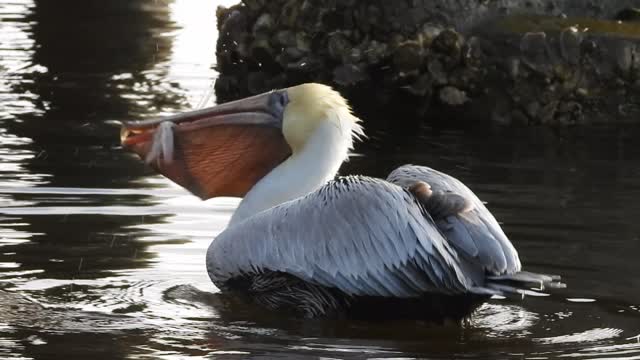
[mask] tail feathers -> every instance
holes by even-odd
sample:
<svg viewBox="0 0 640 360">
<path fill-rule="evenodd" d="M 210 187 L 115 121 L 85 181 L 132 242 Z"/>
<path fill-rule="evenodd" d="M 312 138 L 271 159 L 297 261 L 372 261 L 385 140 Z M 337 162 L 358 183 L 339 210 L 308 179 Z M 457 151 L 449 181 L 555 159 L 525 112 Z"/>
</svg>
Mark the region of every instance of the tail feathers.
<svg viewBox="0 0 640 360">
<path fill-rule="evenodd" d="M 526 295 L 533 296 L 547 296 L 542 292 L 546 289 L 555 289 L 566 288 L 566 284 L 562 283 L 560 276 L 554 275 L 539 274 L 523 271 L 517 273 L 492 276 L 487 276 L 485 286 L 469 289 L 474 293 L 486 295 L 497 295 L 507 297 L 518 297 L 522 298 Z"/>
</svg>

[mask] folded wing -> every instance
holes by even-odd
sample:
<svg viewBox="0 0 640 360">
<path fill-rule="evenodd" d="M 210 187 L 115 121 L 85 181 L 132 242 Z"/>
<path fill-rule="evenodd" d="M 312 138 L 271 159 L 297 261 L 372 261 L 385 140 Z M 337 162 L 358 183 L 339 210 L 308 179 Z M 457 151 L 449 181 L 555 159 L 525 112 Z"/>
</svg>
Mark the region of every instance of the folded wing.
<svg viewBox="0 0 640 360">
<path fill-rule="evenodd" d="M 443 237 L 434 221 L 411 193 L 401 187 L 382 180 L 363 177 L 345 177 L 329 183 L 318 191 L 262 212 L 227 229 L 216 238 L 208 250 L 207 265 L 211 279 L 219 285 L 235 277 L 268 271 L 284 272 L 309 282 L 338 289 L 350 295 L 413 297 L 429 292 L 448 294 L 464 293 L 478 285 L 472 278 L 485 278 L 468 274 L 456 251 Z"/>
<path fill-rule="evenodd" d="M 424 166 L 404 165 L 391 172 L 386 180 L 407 189 L 420 180 L 430 185 L 433 194 L 427 203 L 427 208 L 438 228 L 449 242 L 458 252 L 462 256 L 466 258 L 468 265 L 493 275 L 509 274 L 521 271 L 521 264 L 515 249 L 491 213 L 472 191 L 460 181 L 448 175 Z"/>
</svg>

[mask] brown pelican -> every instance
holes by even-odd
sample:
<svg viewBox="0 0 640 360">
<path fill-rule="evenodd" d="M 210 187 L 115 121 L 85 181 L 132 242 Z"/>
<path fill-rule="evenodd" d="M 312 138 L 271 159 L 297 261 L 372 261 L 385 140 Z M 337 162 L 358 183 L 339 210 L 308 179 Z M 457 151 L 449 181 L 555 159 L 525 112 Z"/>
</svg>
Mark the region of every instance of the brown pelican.
<svg viewBox="0 0 640 360">
<path fill-rule="evenodd" d="M 459 180 L 427 167 L 406 165 L 394 170 L 385 180 L 361 176 L 334 177 L 355 141 L 364 135 L 359 119 L 353 115 L 345 99 L 327 85 L 305 84 L 203 109 L 153 120 L 127 122 L 120 135 L 123 146 L 137 153 L 158 171 L 203 199 L 219 196 L 243 197 L 228 226 L 211 244 L 205 257 L 209 277 L 220 289 L 242 293 L 270 308 L 295 311 L 308 316 L 369 316 L 410 317 L 418 319 L 464 318 L 492 295 L 509 296 L 535 293 L 531 288 L 562 287 L 558 277 L 522 271 L 518 254 L 496 220 L 474 193 Z"/>
</svg>

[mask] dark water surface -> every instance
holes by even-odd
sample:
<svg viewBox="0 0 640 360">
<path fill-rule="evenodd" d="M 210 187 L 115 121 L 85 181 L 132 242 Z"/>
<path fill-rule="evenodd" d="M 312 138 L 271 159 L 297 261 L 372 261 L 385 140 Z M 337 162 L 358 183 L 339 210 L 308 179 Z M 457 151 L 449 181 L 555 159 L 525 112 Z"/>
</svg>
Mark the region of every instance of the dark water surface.
<svg viewBox="0 0 640 360">
<path fill-rule="evenodd" d="M 435 358 L 640 358 L 640 148 L 637 141 L 640 129 L 591 128 L 556 132 L 541 129 L 438 132 L 428 128 L 371 130 L 369 142 L 358 147 L 358 155 L 341 172 L 385 176 L 393 167 L 405 163 L 432 165 L 462 179 L 485 200 L 512 239 L 528 269 L 562 274 L 570 287 L 551 296 L 515 302 L 496 299 L 485 305 L 463 326 L 434 326 L 413 322 L 376 323 L 305 320 L 270 314 L 221 296 L 205 276 L 204 253 L 212 238 L 223 229 L 238 200 L 217 199 L 203 203 L 143 167 L 140 161 L 118 148 L 118 131 L 109 121 L 152 116 L 195 107 L 206 98 L 215 75 L 211 68 L 215 43 L 214 2 L 204 0 L 146 1 L 112 0 L 0 0 L 0 358 L 77 359 L 124 358 Z"/>
</svg>

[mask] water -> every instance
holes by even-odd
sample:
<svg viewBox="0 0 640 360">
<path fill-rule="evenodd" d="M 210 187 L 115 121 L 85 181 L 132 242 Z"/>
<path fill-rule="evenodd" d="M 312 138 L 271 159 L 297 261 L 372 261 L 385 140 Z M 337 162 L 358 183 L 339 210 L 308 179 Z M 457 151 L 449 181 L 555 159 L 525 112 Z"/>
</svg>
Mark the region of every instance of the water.
<svg viewBox="0 0 640 360">
<path fill-rule="evenodd" d="M 224 228 L 238 200 L 220 198 L 203 203 L 145 168 L 138 159 L 120 150 L 113 120 L 139 118 L 196 107 L 206 97 L 215 74 L 211 69 L 215 41 L 214 4 L 206 0 L 147 1 L 109 0 L 0 0 L 0 281 L 0 358 L 168 358 L 481 358 L 640 358 L 640 263 L 636 260 L 640 249 L 640 148 L 635 144 L 640 128 L 599 128 L 552 131 L 543 129 L 439 131 L 428 129 L 369 129 L 370 140 L 356 148 L 358 155 L 343 167 L 342 172 L 383 176 L 400 163 L 428 164 L 463 179 L 486 201 L 516 245 L 528 269 L 562 274 L 570 287 L 551 296 L 515 302 L 495 300 L 485 305 L 464 326 L 434 326 L 417 322 L 372 323 L 297 319 L 266 312 L 219 294 L 206 275 L 203 256 L 210 240 Z"/>
</svg>

